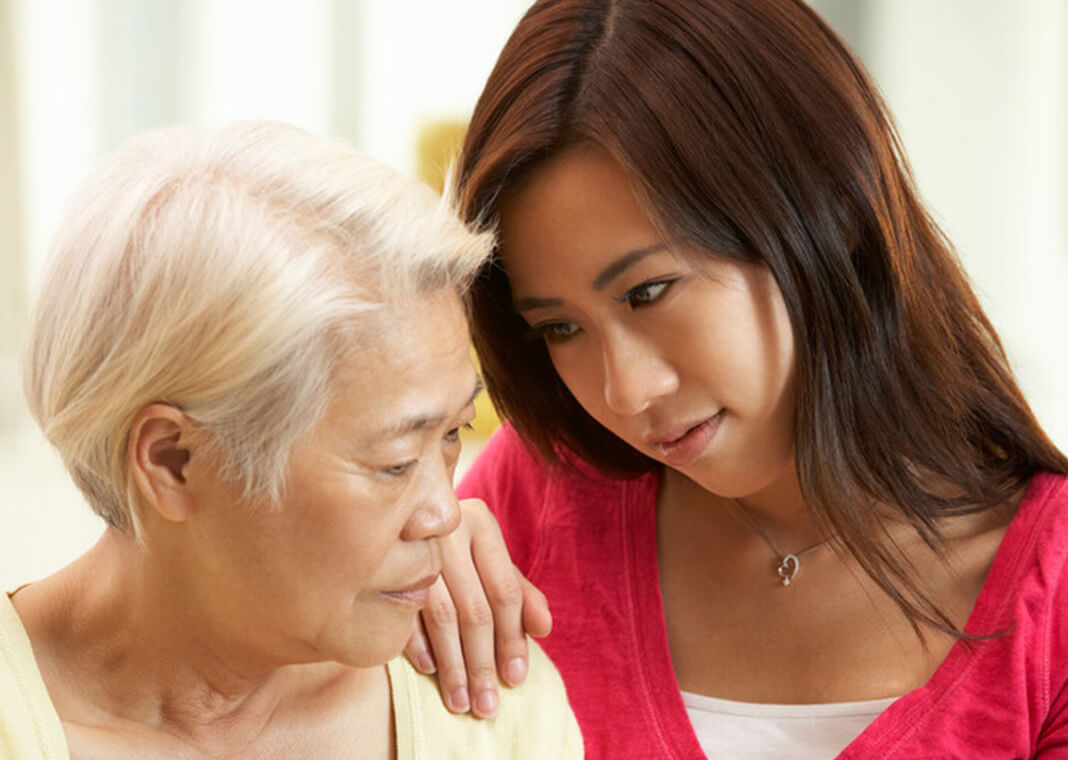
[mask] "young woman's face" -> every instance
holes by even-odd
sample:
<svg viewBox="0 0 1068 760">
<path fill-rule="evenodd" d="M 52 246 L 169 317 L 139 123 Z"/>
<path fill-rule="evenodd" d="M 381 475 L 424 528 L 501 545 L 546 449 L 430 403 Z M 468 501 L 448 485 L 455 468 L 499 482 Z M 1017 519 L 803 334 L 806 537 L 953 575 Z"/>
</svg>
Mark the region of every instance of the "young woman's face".
<svg viewBox="0 0 1068 760">
<path fill-rule="evenodd" d="M 223 635 L 263 658 L 276 657 L 280 662 L 334 660 L 357 666 L 379 665 L 397 654 L 407 640 L 430 583 L 436 579 L 441 568 L 440 539 L 457 527 L 460 518 L 451 480 L 461 446 L 457 430 L 473 418 L 478 379 L 470 357 L 467 325 L 459 298 L 450 292 L 426 299 L 399 314 L 383 318 L 369 344 L 359 346 L 341 372 L 332 405 L 313 432 L 294 446 L 280 508 L 243 506 L 217 479 L 207 481 L 195 550 L 200 552 L 198 579 L 205 579 L 213 619 L 234 628 Z"/>
<path fill-rule="evenodd" d="M 604 151 L 582 145 L 559 154 L 503 199 L 501 210 L 501 254 L 512 288 L 515 307 L 531 328 L 531 338 L 544 340 L 557 372 L 580 404 L 600 423 L 639 451 L 685 474 L 710 491 L 732 497 L 749 496 L 776 483 L 792 464 L 795 366 L 793 337 L 781 293 L 767 268 L 708 255 L 686 256 L 666 245 L 640 207 L 625 170 Z"/>
</svg>

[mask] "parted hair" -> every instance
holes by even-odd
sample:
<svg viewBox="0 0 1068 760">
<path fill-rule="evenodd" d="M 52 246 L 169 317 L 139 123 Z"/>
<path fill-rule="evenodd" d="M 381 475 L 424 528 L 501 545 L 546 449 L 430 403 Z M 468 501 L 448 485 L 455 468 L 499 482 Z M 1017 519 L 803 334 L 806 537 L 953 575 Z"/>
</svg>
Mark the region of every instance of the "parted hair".
<svg viewBox="0 0 1068 760">
<path fill-rule="evenodd" d="M 184 410 L 224 462 L 224 472 L 250 499 L 278 501 L 292 445 L 317 424 L 328 405 L 341 361 L 359 351 L 362 339 L 383 340 L 361 332 L 361 325 L 386 308 L 449 288 L 462 296 L 493 247 L 490 234 L 472 232 L 431 189 L 365 157 L 347 144 L 276 123 L 246 121 L 213 132 L 182 128 L 140 135 L 106 159 L 75 201 L 58 229 L 22 351 L 23 387 L 31 412 L 92 507 L 110 525 L 135 532 L 139 529 L 127 459 L 128 434 L 135 415 L 148 403 L 165 402 Z"/>
<path fill-rule="evenodd" d="M 605 149 L 628 170 L 640 202 L 669 242 L 768 267 L 782 292 L 797 346 L 798 391 L 795 418 L 795 461 L 802 491 L 817 523 L 833 534 L 913 621 L 957 631 L 928 598 L 885 535 L 877 505 L 889 505 L 905 516 L 932 547 L 941 547 L 940 517 L 1004 504 L 1037 470 L 1068 471 L 1068 461 L 1042 431 L 1015 382 L 1006 355 L 951 246 L 920 201 L 889 114 L 860 63 L 827 25 L 801 0 L 539 0 L 530 8 L 506 44 L 475 108 L 457 169 L 461 212 L 469 222 L 493 226 L 501 197 L 524 181 L 534 168 L 576 143 L 593 143 Z M 496 263 L 485 268 L 472 293 L 472 329 L 489 392 L 503 415 L 551 462 L 562 445 L 610 473 L 640 472 L 659 466 L 611 434 L 582 409 L 554 371 L 545 346 L 523 340 L 526 326 L 513 309 L 506 272 Z"/>
</svg>

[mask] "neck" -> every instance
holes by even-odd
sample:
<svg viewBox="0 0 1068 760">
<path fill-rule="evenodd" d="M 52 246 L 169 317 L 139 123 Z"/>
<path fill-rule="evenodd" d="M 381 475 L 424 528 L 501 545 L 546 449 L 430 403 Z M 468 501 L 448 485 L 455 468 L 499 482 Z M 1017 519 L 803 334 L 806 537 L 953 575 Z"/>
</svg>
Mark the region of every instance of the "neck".
<svg viewBox="0 0 1068 760">
<path fill-rule="evenodd" d="M 61 717 L 74 716 L 74 722 L 132 724 L 163 730 L 215 756 L 251 745 L 266 732 L 284 699 L 317 675 L 322 678 L 325 666 L 290 664 L 218 633 L 223 630 L 183 594 L 182 574 L 157 562 L 153 553 L 125 534 L 110 529 L 89 552 L 51 578 L 26 588 L 18 597 L 20 610 L 36 648 L 41 652 L 42 668 Z M 368 671 L 367 684 L 375 683 Z"/>
<path fill-rule="evenodd" d="M 742 509 L 785 551 L 799 551 L 826 538 L 816 529 L 804 499 L 792 464 L 780 477 L 758 489 L 739 495 L 719 495 L 675 470 L 665 469 L 665 486 L 670 488 L 676 499 L 694 509 L 705 511 L 714 510 L 717 515 L 730 515 L 728 519 L 755 538 L 760 539 L 749 522 L 738 511 Z"/>
</svg>

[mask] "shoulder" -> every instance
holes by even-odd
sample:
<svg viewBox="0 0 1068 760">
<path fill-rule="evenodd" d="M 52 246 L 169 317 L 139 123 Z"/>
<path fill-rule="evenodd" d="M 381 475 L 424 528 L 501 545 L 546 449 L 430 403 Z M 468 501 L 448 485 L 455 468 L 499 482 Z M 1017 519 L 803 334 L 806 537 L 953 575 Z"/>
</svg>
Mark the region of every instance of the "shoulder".
<svg viewBox="0 0 1068 760">
<path fill-rule="evenodd" d="M 459 498 L 478 498 L 483 500 L 496 517 L 513 561 L 528 578 L 541 562 L 550 545 L 558 543 L 562 531 L 585 535 L 603 530 L 603 513 L 590 505 L 619 504 L 629 482 L 603 474 L 568 451 L 562 449 L 560 462 L 551 466 L 506 423 L 494 433 L 462 479 L 457 491 Z"/>
<path fill-rule="evenodd" d="M 1047 629 L 1051 653 L 1064 679 L 1068 681 L 1068 583 L 1068 475 L 1040 474 L 1034 478 L 1017 519 L 1023 520 L 1032 528 L 1020 536 L 1017 552 L 1021 559 L 1022 571 L 1017 592 L 1027 611 L 1039 624 L 1036 628 Z"/>
<path fill-rule="evenodd" d="M 509 492 L 522 489 L 539 490 L 549 483 L 549 467 L 531 446 L 524 442 L 512 426 L 505 422 L 487 441 L 461 481 L 458 491 L 462 498 L 477 497 L 488 501 L 492 498 L 500 498 Z"/>
<path fill-rule="evenodd" d="M 1044 655 L 1039 667 L 1044 671 L 1039 679 L 1044 684 L 1042 692 L 1046 717 L 1041 732 L 1041 745 L 1051 747 L 1068 745 L 1068 476 L 1041 475 L 1036 478 L 1031 490 L 1033 497 L 1041 499 L 1043 508 L 1035 540 L 1038 557 L 1033 578 L 1025 590 L 1036 600 L 1030 605 L 1043 633 L 1035 644 L 1046 645 L 1040 649 Z"/>
<path fill-rule="evenodd" d="M 483 500 L 497 520 L 513 562 L 528 576 L 542 550 L 545 523 L 551 521 L 552 502 L 550 498 L 552 484 L 547 467 L 536 453 L 525 444 L 511 426 L 505 424 L 492 435 L 468 470 L 457 488 L 457 494 L 461 499 L 476 498 Z"/>
<path fill-rule="evenodd" d="M 559 461 L 551 465 L 508 424 L 504 423 L 487 441 L 461 481 L 458 492 L 462 498 L 481 498 L 485 500 L 510 496 L 529 499 L 543 497 L 547 491 L 567 493 L 618 491 L 627 479 L 604 474 L 563 446 L 558 447 Z"/>
<path fill-rule="evenodd" d="M 1034 477 L 1003 541 L 1007 562 L 1014 566 L 1014 591 L 1021 591 L 1019 584 L 1024 583 L 1026 588 L 1041 590 L 1043 597 L 1068 594 L 1068 579 L 1064 576 L 1068 568 L 1068 476 L 1046 473 L 1040 473 Z"/>
<path fill-rule="evenodd" d="M 1035 750 L 1068 743 L 1068 476 L 1042 473 L 1035 476 L 1007 529 L 972 617 L 981 622 L 973 632 L 994 635 L 955 660 L 968 668 L 955 687 L 955 708 L 945 711 L 973 734 L 959 740 L 975 742 L 977 737 L 1008 743 L 1015 741 L 1016 751 L 1028 746 L 1032 749 L 1018 756 L 1034 756 Z M 947 736 L 953 732 L 950 727 L 940 724 Z M 980 724 L 971 719 L 976 715 L 984 716 Z"/>
<path fill-rule="evenodd" d="M 0 592 L 0 757 L 16 760 L 68 760 L 69 756 L 61 723 L 46 689 L 25 630 L 7 594 Z"/>
<path fill-rule="evenodd" d="M 1068 476 L 1040 473 L 1034 477 L 1001 542 L 986 581 L 980 607 L 987 613 L 985 621 L 991 630 L 1011 628 L 1016 635 L 1047 637 L 1051 629 L 1068 625 Z"/>
<path fill-rule="evenodd" d="M 1011 680 L 1026 686 L 1024 700 L 1031 715 L 1042 716 L 1035 730 L 1046 737 L 1057 736 L 1059 740 L 1068 740 L 1068 476 L 1040 473 L 1034 477 L 996 556 L 988 581 L 993 587 L 989 605 L 1003 608 L 1007 614 L 996 618 L 1007 633 L 998 642 L 1005 650 L 999 658 L 1001 687 Z"/>
<path fill-rule="evenodd" d="M 388 666 L 391 681 L 397 736 L 398 759 L 422 760 L 426 758 L 462 758 L 466 760 L 524 758 L 538 757 L 567 759 L 583 757 L 582 739 L 558 671 L 535 641 L 530 641 L 530 667 L 526 681 L 518 688 L 502 687 L 500 691 L 500 710 L 495 719 L 479 720 L 467 715 L 454 715 L 443 706 L 435 678 L 418 673 L 402 656 L 394 659 Z"/>
</svg>

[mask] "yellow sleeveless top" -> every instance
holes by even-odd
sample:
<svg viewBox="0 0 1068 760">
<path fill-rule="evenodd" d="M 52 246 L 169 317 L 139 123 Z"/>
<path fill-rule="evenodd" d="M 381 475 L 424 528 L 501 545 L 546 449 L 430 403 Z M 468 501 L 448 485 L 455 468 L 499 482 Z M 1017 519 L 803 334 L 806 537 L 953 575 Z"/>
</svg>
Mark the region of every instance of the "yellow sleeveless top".
<svg viewBox="0 0 1068 760">
<path fill-rule="evenodd" d="M 558 672 L 538 645 L 530 642 L 530 672 L 522 688 L 512 689 L 502 686 L 500 710 L 497 718 L 486 721 L 449 713 L 441 701 L 435 679 L 418 673 L 402 656 L 388 663 L 397 741 L 397 760 L 504 760 L 525 758 L 575 760 L 583 757 L 582 740 Z M 23 626 L 7 593 L 0 593 L 0 757 L 4 760 L 71 760 L 63 728 L 48 694 Z"/>
<path fill-rule="evenodd" d="M 28 637 L 7 593 L 0 593 L 0 758 L 7 760 L 69 760 L 69 753 L 62 725 L 50 699 L 32 651 Z"/>
</svg>

